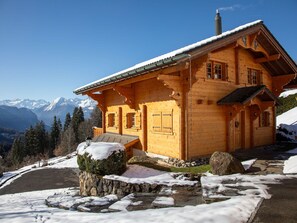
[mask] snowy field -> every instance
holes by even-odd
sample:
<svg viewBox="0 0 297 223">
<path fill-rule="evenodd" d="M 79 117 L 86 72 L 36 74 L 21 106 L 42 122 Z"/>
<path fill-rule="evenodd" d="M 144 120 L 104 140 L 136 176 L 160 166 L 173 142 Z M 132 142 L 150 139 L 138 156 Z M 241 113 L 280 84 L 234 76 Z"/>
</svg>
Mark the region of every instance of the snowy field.
<svg viewBox="0 0 297 223">
<path fill-rule="evenodd" d="M 297 156 L 292 156 L 289 160 L 285 162 L 284 171 L 290 175 L 267 175 L 263 176 L 245 175 L 238 174 L 227 176 L 216 176 L 209 173 L 201 179 L 204 196 L 211 198 L 231 198 L 224 201 L 194 206 L 188 206 L 176 208 L 148 209 L 148 210 L 128 212 L 125 208 L 125 205 L 130 202 L 129 195 L 123 200 L 115 204 L 120 212 L 110 213 L 93 213 L 72 211 L 55 208 L 49 208 L 45 203 L 46 198 L 58 193 L 73 193 L 73 189 L 66 188 L 62 189 L 48 190 L 4 195 L 0 196 L 0 222 L 7 223 L 57 222 L 139 222 L 143 223 L 148 222 L 168 222 L 172 223 L 176 222 L 180 223 L 187 222 L 209 222 L 230 223 L 247 222 L 250 217 L 260 203 L 262 199 L 268 199 L 272 196 L 268 193 L 269 184 L 274 184 L 278 183 L 283 179 L 287 179 L 291 177 L 296 177 L 297 169 Z M 133 165 L 120 177 L 134 181 L 146 180 L 157 181 L 164 178 L 169 180 L 170 175 L 165 172 L 137 166 Z M 62 157 L 49 160 L 49 166 L 40 168 L 77 168 L 76 157 L 73 153 L 71 158 Z M 241 196 L 229 196 L 222 193 L 224 190 L 240 186 L 248 189 L 235 191 Z M 24 171 L 34 171 L 36 168 L 29 166 L 21 170 L 10 173 L 5 173 L 4 177 L 20 174 Z M 173 199 L 159 197 L 161 198 L 155 202 L 172 203 Z M 255 160 L 242 163 L 246 170 Z M 288 152 L 292 154 L 297 154 L 297 149 Z M 102 198 L 98 198 L 93 202 L 102 202 Z M 6 182 L 2 187 L 6 186 L 10 182 Z"/>
</svg>

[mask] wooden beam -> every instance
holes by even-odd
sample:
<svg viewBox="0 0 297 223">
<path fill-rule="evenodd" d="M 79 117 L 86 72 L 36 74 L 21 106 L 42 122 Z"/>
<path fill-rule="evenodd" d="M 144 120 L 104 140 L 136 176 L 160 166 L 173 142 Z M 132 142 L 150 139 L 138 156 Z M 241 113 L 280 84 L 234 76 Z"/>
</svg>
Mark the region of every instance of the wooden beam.
<svg viewBox="0 0 297 223">
<path fill-rule="evenodd" d="M 236 84 L 237 86 L 240 82 L 239 78 L 240 79 L 239 61 L 239 51 L 238 47 L 235 47 L 234 50 L 235 59 L 234 57 L 235 61 L 235 70 Z"/>
<path fill-rule="evenodd" d="M 183 86 L 182 79 L 179 74 L 178 76 L 172 75 L 166 75 L 160 74 L 159 76 L 158 74 L 157 80 L 162 81 L 165 87 L 166 87 L 172 90 L 172 92 L 169 96 L 175 100 L 176 100 L 178 106 L 180 106 L 181 105 L 182 93 Z"/>
<path fill-rule="evenodd" d="M 142 139 L 142 144 L 143 142 L 142 149 L 143 151 L 147 151 L 147 107 L 148 106 L 144 105 L 142 107 L 142 134 L 143 132 Z"/>
<path fill-rule="evenodd" d="M 237 40 L 237 46 L 240 46 L 246 49 L 249 49 L 255 52 L 260 52 L 264 54 L 267 58 L 269 57 L 269 53 L 263 48 L 257 40 L 258 33 L 254 33 L 252 34 L 246 35 Z"/>
<path fill-rule="evenodd" d="M 212 51 L 211 52 L 211 53 L 215 53 L 229 48 L 236 48 L 237 47 L 237 43 L 235 42 L 233 42 L 233 43 L 225 45 Z"/>
<path fill-rule="evenodd" d="M 93 99 L 93 100 L 97 101 L 98 104 L 97 105 L 102 112 L 105 112 L 106 110 L 105 101 L 103 93 L 99 94 L 95 94 L 88 92 L 87 91 L 87 95 Z"/>
<path fill-rule="evenodd" d="M 156 70 L 145 73 L 145 72 L 135 77 L 128 78 L 125 80 L 120 81 L 96 88 L 89 91 L 90 92 L 92 93 L 97 92 L 101 92 L 109 89 L 113 89 L 115 87 L 119 86 L 123 86 L 150 79 L 155 78 L 160 74 L 170 74 L 184 70 L 189 68 L 189 62 L 180 62 L 182 63 L 172 65 L 165 68 L 159 68 Z"/>
<path fill-rule="evenodd" d="M 134 109 L 135 105 L 135 98 L 134 87 L 133 85 L 130 87 L 125 87 L 117 86 L 113 87 L 113 90 L 117 92 L 120 96 L 124 97 L 124 99 L 123 103 L 128 104 L 130 108 Z"/>
<path fill-rule="evenodd" d="M 272 79 L 272 92 L 277 96 L 279 96 L 283 91 L 284 90 L 283 87 L 292 81 L 292 80 L 296 78 L 296 74 L 287 74 L 289 75 L 285 75 L 273 76 Z"/>
<path fill-rule="evenodd" d="M 257 63 L 261 63 L 273 61 L 280 59 L 281 55 L 280 54 L 276 54 L 274 55 L 270 55 L 272 56 L 264 57 L 255 59 L 253 60 Z"/>
</svg>

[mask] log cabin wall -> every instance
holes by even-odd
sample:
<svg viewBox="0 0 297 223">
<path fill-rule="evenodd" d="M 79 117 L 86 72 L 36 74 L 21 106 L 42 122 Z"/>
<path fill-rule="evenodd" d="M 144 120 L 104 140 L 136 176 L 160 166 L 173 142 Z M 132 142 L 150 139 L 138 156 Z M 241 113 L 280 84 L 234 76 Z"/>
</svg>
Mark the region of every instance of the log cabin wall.
<svg viewBox="0 0 297 223">
<path fill-rule="evenodd" d="M 149 152 L 167 156 L 179 158 L 180 127 L 180 110 L 175 101 L 168 96 L 173 92 L 165 87 L 164 84 L 159 81 L 155 78 L 134 83 L 126 87 L 133 87 L 135 99 L 134 108 L 132 108 L 123 102 L 124 98 L 115 91 L 113 90 L 108 90 L 104 91 L 107 110 L 106 115 L 106 131 L 108 132 L 139 136 L 140 142 L 137 148 Z M 127 117 L 130 114 L 135 114 L 135 120 L 137 127 L 131 127 L 127 126 Z M 115 115 L 115 120 L 116 124 L 112 127 L 108 126 L 108 117 L 110 114 Z M 156 120 L 160 121 L 163 116 L 163 124 L 164 130 L 158 128 L 160 123 L 156 123 Z M 144 119 L 148 120 L 145 127 Z M 144 107 L 147 111 L 143 111 Z M 147 114 L 145 118 L 145 113 Z"/>
<path fill-rule="evenodd" d="M 253 143 L 251 143 L 250 114 L 250 108 L 246 107 L 238 113 L 236 117 L 230 121 L 229 128 L 229 133 L 226 127 L 226 112 L 222 106 L 217 105 L 217 101 L 232 92 L 237 88 L 247 86 L 251 86 L 248 82 L 247 69 L 250 68 L 258 70 L 262 73 L 261 84 L 266 85 L 271 91 L 272 87 L 272 82 L 269 74 L 259 63 L 255 63 L 252 56 L 246 49 L 230 47 L 209 54 L 205 60 L 199 62 L 204 64 L 195 72 L 196 81 L 188 94 L 187 102 L 188 116 L 188 126 L 192 127 L 188 129 L 188 146 L 187 159 L 210 154 L 216 151 L 232 151 L 238 148 L 249 148 L 252 146 L 259 146 L 273 143 L 273 119 L 273 115 L 270 115 L 271 122 L 271 126 L 267 127 L 259 127 L 259 118 L 252 122 L 254 134 Z M 227 65 L 227 78 L 222 80 L 207 78 L 207 63 L 211 61 L 219 62 Z M 240 126 L 236 126 L 236 122 L 240 120 Z M 268 111 L 273 112 L 273 108 L 269 108 Z M 193 60 L 192 66 L 195 66 L 195 61 Z M 229 141 L 229 150 L 227 147 L 228 139 Z"/>
</svg>

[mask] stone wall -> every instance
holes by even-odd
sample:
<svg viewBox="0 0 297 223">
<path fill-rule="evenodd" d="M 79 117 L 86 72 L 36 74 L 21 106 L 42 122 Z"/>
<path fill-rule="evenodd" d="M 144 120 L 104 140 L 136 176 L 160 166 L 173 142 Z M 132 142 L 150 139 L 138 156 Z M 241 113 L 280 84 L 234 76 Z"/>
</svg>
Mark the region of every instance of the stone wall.
<svg viewBox="0 0 297 223">
<path fill-rule="evenodd" d="M 166 189 L 169 187 L 166 185 L 158 184 L 140 183 L 142 184 L 129 183 L 117 180 L 111 179 L 105 179 L 101 176 L 100 176 L 83 171 L 81 171 L 79 175 L 80 191 L 80 196 L 104 196 L 110 194 L 115 194 L 121 197 L 125 196 L 131 193 L 159 193 L 162 189 Z M 182 188 L 190 192 L 196 193 L 200 188 L 197 184 L 184 186 L 178 185 L 174 185 L 170 187 L 174 190 L 178 190 Z"/>
</svg>

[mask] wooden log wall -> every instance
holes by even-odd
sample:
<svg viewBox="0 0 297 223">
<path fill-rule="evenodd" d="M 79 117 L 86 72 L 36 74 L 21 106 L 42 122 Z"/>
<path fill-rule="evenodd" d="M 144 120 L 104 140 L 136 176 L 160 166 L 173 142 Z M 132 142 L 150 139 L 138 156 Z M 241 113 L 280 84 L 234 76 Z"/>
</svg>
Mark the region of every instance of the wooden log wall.
<svg viewBox="0 0 297 223">
<path fill-rule="evenodd" d="M 227 125 L 226 112 L 223 107 L 216 104 L 216 102 L 239 87 L 249 86 L 247 75 L 247 68 L 256 69 L 262 71 L 262 82 L 272 91 L 272 81 L 270 76 L 266 70 L 258 63 L 256 63 L 248 51 L 244 49 L 230 47 L 221 51 L 217 51 L 213 53 L 209 53 L 207 60 L 205 60 L 203 66 L 199 68 L 195 74 L 197 81 L 193 86 L 188 94 L 187 100 L 188 118 L 188 125 L 192 127 L 191 132 L 188 128 L 188 152 L 187 157 L 190 158 L 204 155 L 208 155 L 216 151 L 227 151 L 227 141 L 229 137 L 229 146 L 231 151 L 238 147 L 250 148 L 251 144 L 250 141 L 251 137 L 250 124 L 250 111 L 248 107 L 245 108 L 241 118 L 240 123 L 244 123 L 244 127 L 238 132 L 235 128 L 236 117 L 229 122 L 229 134 L 226 127 Z M 207 79 L 206 70 L 206 62 L 210 60 L 228 64 L 228 79 L 225 81 L 221 80 Z M 273 143 L 272 131 L 272 127 L 262 127 L 260 128 L 256 126 L 259 121 L 255 120 L 253 124 L 255 138 L 254 139 L 254 146 Z M 236 134 L 240 134 L 244 132 L 242 139 L 236 139 Z M 195 60 L 192 64 L 195 66 Z M 242 115 L 239 111 L 238 115 Z M 270 117 L 273 117 L 272 112 Z"/>
<path fill-rule="evenodd" d="M 113 90 L 105 90 L 105 98 L 107 109 L 106 116 L 106 120 L 108 120 L 108 114 L 113 113 L 117 114 L 117 117 L 122 117 L 116 121 L 122 124 L 115 127 L 108 127 L 106 122 L 106 132 L 139 136 L 140 142 L 137 148 L 145 150 L 149 152 L 172 157 L 179 157 L 180 131 L 179 123 L 180 115 L 180 109 L 177 105 L 176 101 L 168 96 L 173 92 L 165 87 L 164 87 L 163 83 L 154 78 L 132 84 L 135 92 L 134 93 L 135 107 L 133 108 L 123 103 L 123 97 Z M 172 133 L 153 132 L 153 120 L 152 113 L 160 111 L 167 111 L 172 110 L 173 125 L 173 129 Z M 126 113 L 133 113 L 135 112 L 140 115 L 140 128 L 125 128 Z M 121 107 L 121 114 L 119 114 L 119 107 Z M 146 126 L 143 120 L 147 120 Z M 143 116 L 147 113 L 147 117 Z M 143 129 L 147 127 L 146 130 Z"/>
</svg>

